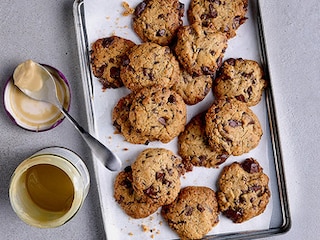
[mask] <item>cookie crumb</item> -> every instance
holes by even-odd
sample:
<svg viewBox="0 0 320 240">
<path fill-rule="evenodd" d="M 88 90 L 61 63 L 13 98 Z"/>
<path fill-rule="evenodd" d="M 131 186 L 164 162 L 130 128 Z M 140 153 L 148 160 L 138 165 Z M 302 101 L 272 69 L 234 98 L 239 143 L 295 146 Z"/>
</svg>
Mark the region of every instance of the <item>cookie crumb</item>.
<svg viewBox="0 0 320 240">
<path fill-rule="evenodd" d="M 133 233 L 131 232 L 128 233 L 129 236 L 133 236 Z"/>
<path fill-rule="evenodd" d="M 121 14 L 124 16 L 128 16 L 134 13 L 134 8 L 131 8 L 128 3 L 124 1 L 123 3 L 122 1 L 122 7 L 124 8 L 124 12 Z"/>
<path fill-rule="evenodd" d="M 148 232 L 149 231 L 149 227 L 143 224 L 141 225 L 143 232 Z"/>
</svg>

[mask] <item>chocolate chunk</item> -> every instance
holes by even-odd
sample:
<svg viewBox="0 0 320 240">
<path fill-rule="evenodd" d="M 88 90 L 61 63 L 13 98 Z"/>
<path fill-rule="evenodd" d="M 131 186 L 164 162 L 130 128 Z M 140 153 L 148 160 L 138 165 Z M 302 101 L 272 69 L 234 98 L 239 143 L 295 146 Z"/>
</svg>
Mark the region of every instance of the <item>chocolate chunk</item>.
<svg viewBox="0 0 320 240">
<path fill-rule="evenodd" d="M 142 2 L 138 4 L 135 9 L 134 14 L 136 17 L 139 17 L 145 9 L 147 4 L 146 2 Z"/>
<path fill-rule="evenodd" d="M 110 74 L 111 78 L 118 79 L 120 79 L 120 69 L 116 67 L 112 67 L 110 70 Z"/>
<path fill-rule="evenodd" d="M 102 41 L 102 45 L 104 48 L 108 48 L 112 43 L 114 40 L 114 38 L 112 37 L 107 37 L 109 38 L 104 38 Z"/>
<path fill-rule="evenodd" d="M 260 171 L 260 167 L 258 163 L 252 158 L 247 158 L 241 165 L 244 170 L 249 173 L 256 173 Z"/>
<path fill-rule="evenodd" d="M 228 121 L 229 125 L 229 126 L 234 127 L 242 126 L 242 122 L 236 120 L 232 120 L 232 119 Z"/>
<path fill-rule="evenodd" d="M 194 208 L 193 210 L 193 207 L 187 205 L 185 209 L 184 214 L 187 216 L 191 216 L 193 212 Z"/>
</svg>

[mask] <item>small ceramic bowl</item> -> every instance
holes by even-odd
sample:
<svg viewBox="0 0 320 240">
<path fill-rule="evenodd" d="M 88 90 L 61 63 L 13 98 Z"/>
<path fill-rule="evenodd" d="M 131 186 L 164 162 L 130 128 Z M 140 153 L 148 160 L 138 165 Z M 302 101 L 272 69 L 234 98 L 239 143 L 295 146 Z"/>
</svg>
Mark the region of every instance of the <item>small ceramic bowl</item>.
<svg viewBox="0 0 320 240">
<path fill-rule="evenodd" d="M 3 91 L 4 107 L 10 118 L 19 126 L 25 129 L 32 131 L 39 132 L 49 130 L 59 125 L 64 119 L 64 115 L 56 107 L 51 104 L 39 101 L 34 100 L 27 96 L 23 93 L 15 86 L 13 81 L 13 77 L 11 76 L 6 83 Z M 64 108 L 68 111 L 70 106 L 71 98 L 70 88 L 67 80 L 61 72 L 55 68 L 49 65 L 41 64 L 43 66 L 52 74 L 57 85 L 58 97 Z"/>
</svg>

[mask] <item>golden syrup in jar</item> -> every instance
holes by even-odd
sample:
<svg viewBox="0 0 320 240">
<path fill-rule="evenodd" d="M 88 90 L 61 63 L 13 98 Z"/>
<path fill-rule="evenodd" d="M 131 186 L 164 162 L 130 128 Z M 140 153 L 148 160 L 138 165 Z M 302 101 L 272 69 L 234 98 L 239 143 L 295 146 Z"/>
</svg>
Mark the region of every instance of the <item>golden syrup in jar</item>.
<svg viewBox="0 0 320 240">
<path fill-rule="evenodd" d="M 68 211 L 71 207 L 74 197 L 74 189 L 73 184 L 71 180 L 67 174 L 62 170 L 54 165 L 44 164 L 40 164 L 31 167 L 27 170 L 26 177 L 26 187 L 30 197 L 35 204 L 44 209 L 51 211 L 59 212 Z"/>
<path fill-rule="evenodd" d="M 42 228 L 49 228 L 61 226 L 72 218 L 78 211 L 87 195 L 90 183 L 89 172 L 84 163 L 78 155 L 70 150 L 62 147 L 48 147 L 37 152 L 20 163 L 12 175 L 9 190 L 10 203 L 13 209 L 19 217 L 22 220 L 30 225 Z"/>
</svg>

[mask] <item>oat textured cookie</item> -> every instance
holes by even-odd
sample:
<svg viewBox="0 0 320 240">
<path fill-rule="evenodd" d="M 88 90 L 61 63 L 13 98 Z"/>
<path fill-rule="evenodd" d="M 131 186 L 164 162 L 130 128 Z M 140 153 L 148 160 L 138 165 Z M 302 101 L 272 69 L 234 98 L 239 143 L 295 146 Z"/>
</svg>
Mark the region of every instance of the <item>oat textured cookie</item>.
<svg viewBox="0 0 320 240">
<path fill-rule="evenodd" d="M 256 61 L 239 58 L 238 59 L 230 58 L 224 62 L 220 71 L 219 76 L 215 79 L 213 89 L 214 94 L 216 98 L 230 98 L 234 97 L 240 101 L 245 102 L 248 106 L 252 106 L 256 105 L 260 102 L 262 95 L 263 91 L 268 83 L 263 79 L 263 72 L 260 66 Z"/>
<path fill-rule="evenodd" d="M 189 74 L 186 70 L 182 70 L 182 74 L 180 80 L 171 88 L 175 91 L 182 97 L 186 104 L 190 105 L 194 105 L 200 102 L 206 97 L 212 86 L 212 77 L 208 75 L 197 76 L 193 76 Z"/>
<path fill-rule="evenodd" d="M 133 91 L 137 91 L 142 88 L 151 86 L 156 85 L 160 85 L 164 87 L 170 87 L 178 81 L 181 75 L 179 63 L 174 56 L 168 46 L 161 46 L 157 44 L 153 43 L 143 43 L 134 47 L 133 47 L 123 59 L 123 64 L 121 67 L 120 76 L 123 82 L 126 87 Z"/>
<path fill-rule="evenodd" d="M 171 43 L 176 34 L 177 29 L 183 24 L 182 18 L 184 14 L 184 5 L 177 0 L 145 0 L 137 5 L 135 9 L 133 21 L 133 29 L 141 39 L 145 42 L 153 42 L 163 46 L 168 45 Z"/>
<path fill-rule="evenodd" d="M 187 12 L 188 18 L 191 23 L 197 22 L 201 22 L 203 27 L 210 27 L 215 30 L 227 34 L 225 35 L 229 38 L 236 36 L 236 30 L 247 20 L 246 15 L 248 7 L 248 0 L 214 0 L 210 1 L 206 0 L 192 0 L 190 4 L 189 8 Z"/>
<path fill-rule="evenodd" d="M 126 214 L 135 219 L 147 217 L 157 211 L 160 206 L 144 194 L 139 194 L 133 189 L 132 182 L 132 172 L 131 167 L 127 167 L 124 171 L 119 172 L 115 179 L 114 186 L 114 197 L 116 201 L 124 211 Z"/>
<path fill-rule="evenodd" d="M 109 88 L 117 88 L 123 86 L 123 83 L 120 77 L 120 67 L 122 63 L 122 57 L 129 49 L 135 45 L 132 41 L 116 36 L 109 37 L 103 38 L 97 40 L 92 44 L 92 48 L 90 52 L 90 58 L 92 69 L 94 76 L 98 78 L 102 85 L 104 89 Z"/>
<path fill-rule="evenodd" d="M 227 47 L 227 39 L 225 34 L 215 31 L 210 28 L 203 28 L 197 23 L 192 24 L 192 25 L 179 28 L 177 35 L 177 43 L 174 49 L 178 59 L 181 64 L 188 73 L 193 76 L 210 75 L 214 75 L 220 66 L 221 66 L 225 51 Z"/>
<path fill-rule="evenodd" d="M 180 190 L 180 170 L 179 166 L 182 160 L 169 150 L 162 148 L 148 148 L 140 153 L 132 165 L 133 186 L 135 190 L 141 195 L 145 194 L 146 195 L 155 202 L 160 205 L 171 204 L 177 196 Z"/>
<path fill-rule="evenodd" d="M 144 88 L 137 93 L 133 101 L 130 109 L 129 118 L 132 126 L 139 132 L 151 141 L 160 141 L 164 143 L 169 142 L 183 131 L 186 123 L 186 105 L 183 100 L 182 97 L 175 92 L 167 88 L 163 88 L 162 86 L 154 86 L 149 88 Z"/>
<path fill-rule="evenodd" d="M 205 129 L 210 146 L 216 149 L 220 149 L 225 150 L 228 154 L 236 156 L 246 153 L 255 148 L 259 143 L 263 132 L 258 118 L 250 108 L 244 103 L 233 98 L 234 99 L 225 99 L 215 100 L 211 107 L 208 110 L 206 114 L 206 125 Z"/>
<path fill-rule="evenodd" d="M 129 114 L 130 110 L 133 100 L 135 97 L 135 93 L 131 92 L 131 93 L 121 98 L 116 105 L 113 110 L 112 114 L 112 118 L 113 126 L 117 129 L 118 133 L 121 133 L 128 142 L 135 144 L 144 144 L 148 145 L 149 141 L 148 137 L 144 136 L 140 132 L 133 128 L 129 119 Z"/>
<path fill-rule="evenodd" d="M 226 161 L 229 156 L 227 152 L 219 150 L 215 150 L 208 144 L 208 140 L 206 136 L 205 129 L 205 111 L 193 117 L 187 125 L 184 131 L 178 136 L 179 154 L 187 166 L 190 162 L 193 166 L 202 166 L 210 168 L 211 167 L 217 168 L 221 164 Z"/>
<path fill-rule="evenodd" d="M 172 229 L 177 232 L 177 233 L 181 239 L 200 239 L 204 237 L 212 228 L 218 224 L 219 220 L 219 213 L 217 201 L 215 192 L 211 189 L 207 187 L 193 186 L 189 186 L 182 189 L 174 202 L 168 205 L 162 207 L 161 212 L 162 215 Z"/>
<path fill-rule="evenodd" d="M 241 223 L 261 214 L 265 210 L 271 195 L 268 185 L 269 179 L 267 175 L 263 173 L 263 169 L 256 160 L 252 158 L 248 158 L 242 163 L 235 162 L 224 168 L 219 179 L 219 190 L 217 193 L 219 208 L 223 214 L 236 223 Z"/>
</svg>

